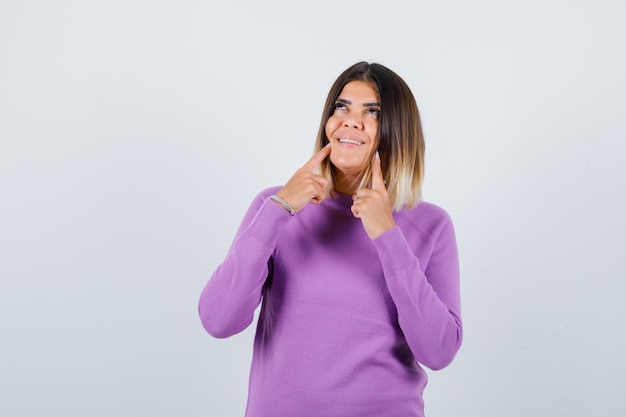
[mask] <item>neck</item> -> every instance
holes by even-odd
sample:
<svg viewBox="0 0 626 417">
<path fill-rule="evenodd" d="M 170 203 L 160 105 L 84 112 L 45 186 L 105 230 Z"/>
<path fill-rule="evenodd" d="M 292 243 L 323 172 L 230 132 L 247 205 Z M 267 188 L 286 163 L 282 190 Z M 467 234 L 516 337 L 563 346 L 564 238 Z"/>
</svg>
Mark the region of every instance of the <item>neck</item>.
<svg viewBox="0 0 626 417">
<path fill-rule="evenodd" d="M 335 173 L 335 190 L 340 193 L 351 196 L 357 191 L 360 183 L 362 174 L 360 173 L 357 175 L 347 175 L 336 170 Z"/>
</svg>

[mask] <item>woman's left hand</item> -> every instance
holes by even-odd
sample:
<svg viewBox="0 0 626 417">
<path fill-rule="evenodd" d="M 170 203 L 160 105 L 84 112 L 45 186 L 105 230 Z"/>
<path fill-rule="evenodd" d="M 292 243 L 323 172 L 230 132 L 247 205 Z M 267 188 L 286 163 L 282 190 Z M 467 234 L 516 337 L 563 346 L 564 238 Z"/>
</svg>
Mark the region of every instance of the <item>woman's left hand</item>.
<svg viewBox="0 0 626 417">
<path fill-rule="evenodd" d="M 380 158 L 377 151 L 372 162 L 372 186 L 370 189 L 364 188 L 356 191 L 353 197 L 353 204 L 351 208 L 353 214 L 356 218 L 360 218 L 366 232 L 371 239 L 376 239 L 379 235 L 395 226 L 395 222 L 392 215 L 392 209 L 382 173 Z"/>
</svg>

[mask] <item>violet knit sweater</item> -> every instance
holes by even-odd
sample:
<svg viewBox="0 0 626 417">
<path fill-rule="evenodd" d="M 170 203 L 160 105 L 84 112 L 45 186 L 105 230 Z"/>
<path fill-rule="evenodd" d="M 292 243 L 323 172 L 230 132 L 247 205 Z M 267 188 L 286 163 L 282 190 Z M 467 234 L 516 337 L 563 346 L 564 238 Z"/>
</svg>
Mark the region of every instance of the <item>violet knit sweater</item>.
<svg viewBox="0 0 626 417">
<path fill-rule="evenodd" d="M 268 198 L 280 188 L 271 188 L 259 194 L 246 214 L 226 258 L 216 270 L 199 297 L 199 313 L 203 326 L 214 337 L 228 337 L 241 331 L 253 322 L 254 311 L 262 300 L 254 345 L 246 417 L 421 417 L 424 412 L 422 394 L 427 381 L 422 365 L 435 370 L 450 364 L 461 344 L 462 334 L 457 246 L 452 223 L 446 212 L 434 205 L 422 201 L 415 209 L 393 212 L 396 226 L 371 241 L 360 222 L 350 211 L 351 197 L 343 195 L 323 201 L 320 205 L 309 204 L 294 217 Z"/>
</svg>

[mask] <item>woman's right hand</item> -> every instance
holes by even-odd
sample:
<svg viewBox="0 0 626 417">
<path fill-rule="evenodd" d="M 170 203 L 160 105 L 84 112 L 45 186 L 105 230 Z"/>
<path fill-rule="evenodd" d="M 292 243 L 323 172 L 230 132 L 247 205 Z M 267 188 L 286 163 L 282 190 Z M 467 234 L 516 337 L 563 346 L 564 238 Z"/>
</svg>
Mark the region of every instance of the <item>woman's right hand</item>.
<svg viewBox="0 0 626 417">
<path fill-rule="evenodd" d="M 318 204 L 328 197 L 329 191 L 329 181 L 323 176 L 316 174 L 318 166 L 330 155 L 331 147 L 329 144 L 316 153 L 308 162 L 295 172 L 289 181 L 275 194 L 285 201 L 297 212 L 311 202 Z"/>
</svg>

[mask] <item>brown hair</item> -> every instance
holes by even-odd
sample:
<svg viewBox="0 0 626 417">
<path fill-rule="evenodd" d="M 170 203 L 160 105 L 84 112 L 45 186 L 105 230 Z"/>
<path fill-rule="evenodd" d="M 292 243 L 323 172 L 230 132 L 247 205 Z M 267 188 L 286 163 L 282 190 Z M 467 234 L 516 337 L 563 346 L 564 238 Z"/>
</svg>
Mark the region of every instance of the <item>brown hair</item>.
<svg viewBox="0 0 626 417">
<path fill-rule="evenodd" d="M 375 63 L 359 62 L 346 69 L 336 80 L 329 91 L 323 111 L 315 147 L 317 152 L 330 142 L 325 132 L 326 123 L 334 111 L 336 100 L 346 84 L 356 80 L 368 83 L 378 94 L 381 106 L 378 130 L 378 146 L 383 174 L 393 209 L 411 208 L 417 205 L 421 198 L 421 190 L 424 174 L 424 158 L 425 146 L 419 113 L 415 99 L 410 89 L 403 79 L 385 66 Z M 334 168 L 328 157 L 320 166 L 320 173 L 330 180 L 332 193 L 335 185 Z M 364 166 L 364 173 L 359 186 L 364 187 L 371 183 L 371 164 Z"/>
</svg>

